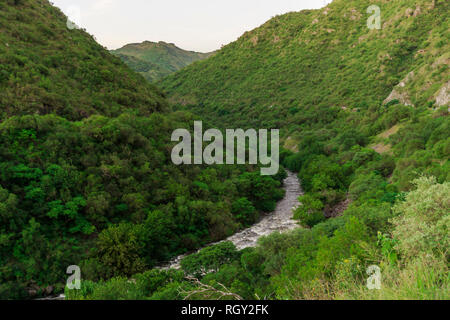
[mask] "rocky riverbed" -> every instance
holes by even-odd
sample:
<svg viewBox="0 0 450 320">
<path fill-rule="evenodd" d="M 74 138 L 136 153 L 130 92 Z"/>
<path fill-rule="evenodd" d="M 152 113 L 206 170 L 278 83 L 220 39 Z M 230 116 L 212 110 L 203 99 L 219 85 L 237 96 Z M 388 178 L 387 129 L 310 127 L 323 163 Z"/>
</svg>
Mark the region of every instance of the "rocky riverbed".
<svg viewBox="0 0 450 320">
<path fill-rule="evenodd" d="M 255 247 L 259 238 L 263 237 L 275 232 L 285 232 L 299 227 L 296 221 L 293 220 L 293 209 L 297 208 L 300 204 L 298 197 L 303 194 L 299 180 L 296 174 L 288 171 L 288 176 L 284 181 L 283 186 L 286 192 L 284 198 L 278 203 L 274 212 L 266 215 L 257 223 L 251 227 L 235 234 L 224 240 L 233 242 L 238 249 L 241 250 L 250 247 Z M 179 269 L 181 260 L 188 255 L 186 254 L 177 257 L 168 263 L 160 267 L 160 269 L 171 269 L 169 268 Z M 64 300 L 64 295 L 46 298 L 41 300 Z"/>
<path fill-rule="evenodd" d="M 257 223 L 251 227 L 235 234 L 223 241 L 230 241 L 234 243 L 236 247 L 240 250 L 250 247 L 255 247 L 259 238 L 263 237 L 275 232 L 285 232 L 299 227 L 297 223 L 293 218 L 293 209 L 297 208 L 300 204 L 298 200 L 299 196 L 303 194 L 299 180 L 296 174 L 288 171 L 288 176 L 284 181 L 283 186 L 286 192 L 284 197 L 277 205 L 275 211 L 265 216 Z M 179 269 L 181 260 L 188 254 L 184 254 L 177 257 L 170 262 L 162 266 L 161 269 L 171 269 L 169 268 Z"/>
</svg>

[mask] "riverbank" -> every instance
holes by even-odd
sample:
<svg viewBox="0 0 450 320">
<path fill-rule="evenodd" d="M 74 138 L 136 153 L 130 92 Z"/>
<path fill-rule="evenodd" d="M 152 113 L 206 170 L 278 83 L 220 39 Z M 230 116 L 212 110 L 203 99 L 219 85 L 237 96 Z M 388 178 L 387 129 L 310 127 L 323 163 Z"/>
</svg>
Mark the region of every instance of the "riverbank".
<svg viewBox="0 0 450 320">
<path fill-rule="evenodd" d="M 283 182 L 283 187 L 285 190 L 285 196 L 277 205 L 275 211 L 266 215 L 257 223 L 251 227 L 241 231 L 220 242 L 209 244 L 212 245 L 226 241 L 230 241 L 240 250 L 250 247 L 255 247 L 261 237 L 269 235 L 275 232 L 285 232 L 300 227 L 297 222 L 298 221 L 293 220 L 293 209 L 297 208 L 300 204 L 298 199 L 303 193 L 297 174 L 287 171 L 288 176 L 286 178 Z M 180 269 L 181 260 L 192 253 L 182 255 L 178 256 L 171 261 L 158 268 L 164 270 L 173 269 Z M 63 294 L 58 296 L 45 298 L 39 300 L 64 300 L 65 298 Z"/>
<path fill-rule="evenodd" d="M 257 223 L 251 227 L 241 231 L 220 242 L 209 244 L 212 245 L 226 241 L 230 241 L 240 250 L 250 247 L 255 247 L 260 237 L 261 238 L 275 232 L 285 232 L 300 227 L 294 219 L 293 221 L 293 209 L 297 208 L 300 204 L 298 199 L 303 193 L 297 174 L 287 171 L 288 176 L 286 178 L 283 182 L 283 187 L 285 190 L 285 196 L 277 205 L 275 211 L 266 215 Z M 177 257 L 168 263 L 159 268 L 165 270 L 170 269 L 180 269 L 181 260 L 191 253 L 177 256 Z"/>
</svg>

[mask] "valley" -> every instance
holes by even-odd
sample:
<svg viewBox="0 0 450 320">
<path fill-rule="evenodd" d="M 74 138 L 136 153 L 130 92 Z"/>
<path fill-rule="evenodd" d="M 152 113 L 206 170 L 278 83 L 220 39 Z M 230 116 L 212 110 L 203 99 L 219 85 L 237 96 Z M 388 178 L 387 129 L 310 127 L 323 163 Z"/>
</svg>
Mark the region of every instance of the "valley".
<svg viewBox="0 0 450 320">
<path fill-rule="evenodd" d="M 224 240 L 231 242 L 235 245 L 238 250 L 242 250 L 246 248 L 257 246 L 259 238 L 278 232 L 282 233 L 300 227 L 293 218 L 293 212 L 300 204 L 298 199 L 302 192 L 299 180 L 295 173 L 291 172 L 287 172 L 288 176 L 284 179 L 283 184 L 285 192 L 285 196 L 277 205 L 274 212 L 268 213 L 265 214 L 262 219 L 252 226 L 244 230 L 240 231 Z M 188 254 L 184 254 L 177 257 L 168 263 L 163 265 L 162 269 L 181 269 L 181 264 L 180 263 Z"/>
<path fill-rule="evenodd" d="M 170 43 L 145 41 L 109 51 L 84 29 L 68 28 L 68 17 L 47 0 L 0 0 L 0 299 L 23 300 L 63 295 L 66 300 L 218 300 L 225 298 L 252 300 L 449 300 L 450 156 L 449 84 L 450 78 L 450 3 L 446 0 L 335 0 L 322 8 L 279 14 L 213 53 L 187 52 Z M 280 141 L 269 148 L 277 156 L 270 167 L 280 169 L 265 175 L 263 166 L 254 161 L 244 162 L 233 148 L 224 151 L 231 165 L 194 158 L 194 163 L 173 158 L 173 150 L 177 150 L 176 131 L 190 137 L 198 131 L 198 122 L 215 129 L 214 137 L 220 140 L 227 130 L 240 128 L 275 132 Z M 67 287 L 67 266 L 77 266 L 81 271 L 80 288 Z M 380 8 L 381 18 L 379 29 L 368 27 L 368 6 Z M 382 276 L 381 287 L 368 287 L 368 271 L 377 269 Z M 251 139 L 239 149 L 252 155 Z M 187 146 L 203 151 L 188 138 Z"/>
</svg>

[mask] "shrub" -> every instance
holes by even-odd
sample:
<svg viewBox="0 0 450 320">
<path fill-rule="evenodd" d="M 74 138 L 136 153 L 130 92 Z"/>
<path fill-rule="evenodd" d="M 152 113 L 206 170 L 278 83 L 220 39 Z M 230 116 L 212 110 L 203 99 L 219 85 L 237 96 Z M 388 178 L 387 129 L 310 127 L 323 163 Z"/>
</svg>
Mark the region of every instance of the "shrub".
<svg viewBox="0 0 450 320">
<path fill-rule="evenodd" d="M 426 254 L 440 254 L 444 253 L 448 254 L 448 249 L 450 245 L 449 231 L 450 227 L 450 183 L 438 184 L 435 178 L 431 177 L 422 177 L 414 181 L 416 189 L 410 192 L 406 197 L 406 201 L 398 203 L 393 210 L 400 215 L 392 220 L 395 227 L 393 234 L 399 242 L 396 247 L 405 257 L 410 258 Z"/>
<path fill-rule="evenodd" d="M 187 274 L 199 277 L 207 272 L 216 271 L 220 268 L 220 266 L 233 260 L 237 258 L 237 250 L 235 246 L 232 242 L 223 242 L 213 246 L 207 247 L 194 254 L 192 254 L 184 258 L 181 262 L 181 267 Z"/>
<path fill-rule="evenodd" d="M 249 225 L 255 222 L 257 217 L 257 212 L 252 203 L 246 198 L 241 198 L 237 200 L 232 204 L 232 212 L 239 222 L 240 222 L 244 225 Z"/>
<path fill-rule="evenodd" d="M 308 194 L 303 196 L 299 197 L 299 201 L 301 202 L 301 206 L 296 209 L 294 213 L 294 218 L 299 220 L 302 225 L 306 227 L 312 227 L 317 224 L 325 220 L 325 217 L 323 211 L 324 206 L 322 202 L 316 198 Z"/>
</svg>

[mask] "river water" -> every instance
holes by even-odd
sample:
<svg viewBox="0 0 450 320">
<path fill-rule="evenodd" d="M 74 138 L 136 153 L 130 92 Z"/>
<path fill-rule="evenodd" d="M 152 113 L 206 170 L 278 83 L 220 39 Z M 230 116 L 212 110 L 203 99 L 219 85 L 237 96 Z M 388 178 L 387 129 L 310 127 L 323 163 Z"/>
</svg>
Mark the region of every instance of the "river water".
<svg viewBox="0 0 450 320">
<path fill-rule="evenodd" d="M 285 232 L 300 227 L 294 219 L 293 221 L 293 209 L 297 208 L 300 204 L 298 197 L 303 194 L 299 180 L 296 174 L 291 172 L 287 171 L 288 175 L 284 181 L 283 186 L 286 192 L 284 198 L 278 203 L 274 212 L 266 215 L 257 223 L 251 227 L 235 234 L 222 241 L 230 241 L 240 250 L 250 247 L 256 247 L 259 238 L 263 237 L 275 232 Z M 159 268 L 166 270 L 171 268 L 176 269 L 180 269 L 180 261 L 189 254 L 185 254 L 177 257 L 168 263 Z M 213 245 L 218 243 L 213 243 Z"/>
<path fill-rule="evenodd" d="M 251 227 L 235 234 L 222 241 L 230 241 L 234 243 L 238 250 L 241 250 L 250 247 L 255 247 L 259 238 L 263 237 L 275 232 L 285 232 L 299 227 L 296 221 L 293 220 L 293 209 L 297 208 L 300 204 L 298 200 L 299 196 L 303 194 L 299 180 L 296 174 L 291 172 L 287 171 L 288 175 L 284 181 L 283 186 L 286 192 L 284 198 L 278 203 L 274 212 L 266 215 L 257 223 Z M 185 254 L 177 257 L 168 263 L 159 268 L 165 270 L 172 268 L 175 269 L 180 269 L 180 261 L 189 254 Z M 64 300 L 64 294 L 57 297 L 50 297 L 42 300 Z M 213 243 L 213 245 L 218 243 Z"/>
</svg>

